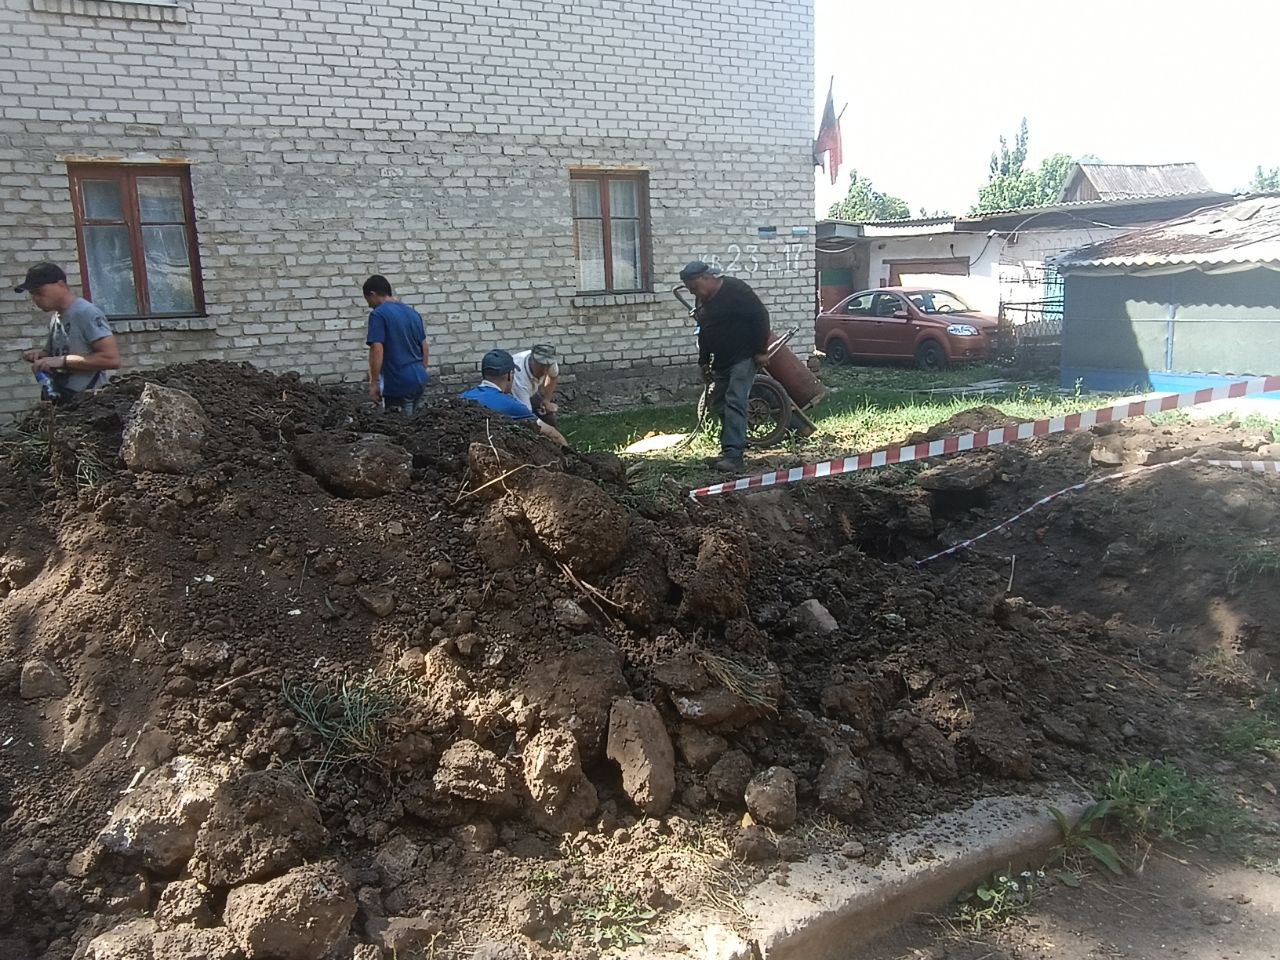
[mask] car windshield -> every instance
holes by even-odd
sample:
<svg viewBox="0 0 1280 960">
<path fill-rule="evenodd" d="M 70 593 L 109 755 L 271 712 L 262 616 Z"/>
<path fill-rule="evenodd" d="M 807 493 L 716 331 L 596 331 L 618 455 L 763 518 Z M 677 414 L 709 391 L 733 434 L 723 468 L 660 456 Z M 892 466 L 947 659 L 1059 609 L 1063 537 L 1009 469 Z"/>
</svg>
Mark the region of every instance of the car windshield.
<svg viewBox="0 0 1280 960">
<path fill-rule="evenodd" d="M 970 307 L 954 294 L 939 290 L 912 291 L 908 296 L 912 303 L 922 312 L 926 314 L 964 313 L 970 311 Z"/>
</svg>

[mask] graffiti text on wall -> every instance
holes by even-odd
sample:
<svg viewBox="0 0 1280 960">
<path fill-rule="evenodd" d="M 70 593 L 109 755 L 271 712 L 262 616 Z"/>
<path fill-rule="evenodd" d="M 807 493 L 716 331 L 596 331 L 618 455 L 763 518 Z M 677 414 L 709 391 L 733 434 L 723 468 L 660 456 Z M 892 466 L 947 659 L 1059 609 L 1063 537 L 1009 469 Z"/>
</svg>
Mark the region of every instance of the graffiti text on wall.
<svg viewBox="0 0 1280 960">
<path fill-rule="evenodd" d="M 726 274 L 745 278 L 793 276 L 800 272 L 806 245 L 792 243 L 781 245 L 771 244 L 763 248 L 758 243 L 742 244 L 733 243 L 728 246 L 723 255 L 718 253 L 704 254 L 702 259 L 711 266 Z"/>
</svg>

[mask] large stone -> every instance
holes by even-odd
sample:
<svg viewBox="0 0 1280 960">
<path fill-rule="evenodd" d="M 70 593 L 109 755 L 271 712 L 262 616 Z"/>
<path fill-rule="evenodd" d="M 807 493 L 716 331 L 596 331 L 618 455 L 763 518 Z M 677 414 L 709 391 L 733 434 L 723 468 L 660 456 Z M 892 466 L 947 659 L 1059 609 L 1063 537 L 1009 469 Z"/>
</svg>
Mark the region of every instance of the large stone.
<svg viewBox="0 0 1280 960">
<path fill-rule="evenodd" d="M 417 876 L 419 859 L 430 860 L 429 848 L 424 858 L 422 847 L 404 835 L 397 835 L 381 845 L 374 856 L 374 864 L 381 876 L 384 889 L 391 890 Z"/>
<path fill-rule="evenodd" d="M 41 659 L 31 659 L 23 664 L 20 677 L 20 696 L 24 699 L 37 699 L 49 697 L 60 697 L 68 693 L 68 685 L 60 670 L 51 662 Z"/>
<path fill-rule="evenodd" d="M 210 426 L 209 421 L 198 401 L 184 391 L 148 382 L 125 419 L 120 450 L 121 457 L 130 470 L 166 473 L 190 473 L 200 465 L 203 459 L 202 449 Z"/>
<path fill-rule="evenodd" d="M 522 758 L 524 780 L 531 802 L 530 815 L 538 826 L 551 832 L 566 833 L 584 829 L 597 808 L 598 798 L 595 788 L 583 771 L 577 744 L 572 734 L 562 728 L 544 728 L 525 745 Z"/>
<path fill-rule="evenodd" d="M 191 875 L 211 887 L 226 887 L 276 876 L 318 854 L 327 838 L 316 806 L 296 779 L 280 771 L 256 771 L 247 773 L 224 785 L 218 792 L 208 817 L 199 832 L 190 867 Z"/>
<path fill-rule="evenodd" d="M 295 442 L 295 451 L 304 468 L 318 479 L 330 491 L 343 496 L 364 498 L 381 496 L 406 490 L 411 482 L 412 456 L 406 449 L 392 442 L 388 437 L 377 434 L 356 434 L 344 432 L 327 432 L 299 436 Z"/>
<path fill-rule="evenodd" d="M 322 960 L 347 930 L 356 912 L 356 900 L 348 885 L 331 863 L 298 866 L 282 876 L 260 883 L 252 883 L 237 887 L 228 893 L 224 913 L 224 921 L 250 960 Z"/>
<path fill-rule="evenodd" d="M 902 739 L 903 748 L 913 766 L 925 773 L 935 781 L 944 782 L 955 780 L 958 775 L 954 746 L 942 732 L 930 722 L 920 722 Z"/>
<path fill-rule="evenodd" d="M 471 740 L 462 740 L 452 744 L 442 755 L 434 777 L 435 788 L 446 795 L 480 803 L 498 813 L 513 814 L 518 806 L 514 778 L 510 770 L 497 755 Z"/>
<path fill-rule="evenodd" d="M 827 754 L 817 781 L 818 801 L 820 808 L 842 821 L 849 822 L 863 809 L 866 803 L 867 776 L 847 746 L 834 744 L 827 747 Z"/>
<path fill-rule="evenodd" d="M 90 859 L 96 861 L 104 855 L 115 856 L 131 867 L 141 867 L 162 875 L 176 875 L 189 860 L 195 848 L 198 834 L 211 809 L 218 789 L 231 774 L 226 766 L 191 756 L 180 756 L 148 774 L 114 808 L 107 823 L 90 846 Z"/>
<path fill-rule="evenodd" d="M 581 575 L 590 575 L 611 567 L 621 559 L 627 545 L 628 527 L 626 510 L 592 481 L 566 474 L 535 468 L 513 477 L 517 497 L 528 528 L 536 541 L 553 557 Z"/>
<path fill-rule="evenodd" d="M 419 957 L 431 957 L 429 951 L 434 941 L 441 936 L 444 927 L 439 920 L 430 916 L 373 917 L 366 921 L 365 926 L 367 937 L 380 947 L 384 956 L 402 960 Z"/>
<path fill-rule="evenodd" d="M 748 612 L 746 597 L 750 574 L 750 549 L 745 537 L 736 531 L 714 530 L 705 535 L 699 549 L 692 572 L 685 577 L 681 614 L 692 619 L 713 623 L 719 623 L 745 616 Z"/>
<path fill-rule="evenodd" d="M 241 960 L 243 953 L 230 930 L 221 927 L 209 929 L 177 928 L 158 932 L 153 940 L 152 960 Z"/>
<path fill-rule="evenodd" d="M 537 708 L 545 725 L 565 727 L 577 738 L 582 759 L 589 766 L 603 757 L 610 708 L 614 699 L 627 693 L 628 688 L 622 673 L 622 658 L 617 647 L 595 638 L 586 640 L 580 649 L 533 664 L 527 671 L 521 691 L 526 699 Z"/>
<path fill-rule="evenodd" d="M 161 893 L 155 912 L 155 918 L 161 926 L 172 927 L 187 925 L 197 927 L 208 927 L 213 925 L 212 893 L 205 885 L 194 879 L 176 880 L 166 885 Z"/>
<path fill-rule="evenodd" d="M 633 803 L 647 814 L 660 815 L 669 808 L 674 794 L 674 750 L 661 715 L 652 704 L 623 697 L 612 704 L 606 756 L 620 766 L 624 790 Z"/>
<path fill-rule="evenodd" d="M 707 789 L 715 799 L 723 803 L 738 805 L 743 802 L 745 792 L 754 770 L 753 765 L 748 755 L 743 751 L 734 749 L 726 752 L 714 763 L 707 775 Z"/>
<path fill-rule="evenodd" d="M 727 741 L 722 737 L 692 724 L 682 724 L 678 731 L 677 738 L 680 752 L 689 766 L 698 771 L 708 771 L 727 749 Z"/>
<path fill-rule="evenodd" d="M 935 492 L 974 492 L 984 489 L 994 481 L 996 474 L 994 462 L 990 458 L 971 455 L 950 460 L 921 472 L 915 479 L 916 486 Z"/>
<path fill-rule="evenodd" d="M 809 599 L 795 608 L 794 615 L 797 621 L 805 631 L 820 636 L 825 636 L 839 629 L 839 624 L 826 608 L 816 599 Z"/>
<path fill-rule="evenodd" d="M 60 749 L 61 754 L 73 767 L 82 768 L 92 761 L 109 737 L 115 719 L 108 703 L 90 698 L 81 699 L 71 698 L 66 703 L 63 716 L 64 737 Z"/>
<path fill-rule="evenodd" d="M 156 932 L 156 923 L 149 919 L 136 919 L 117 926 L 93 938 L 84 949 L 82 956 L 83 960 L 153 960 L 153 943 Z"/>
<path fill-rule="evenodd" d="M 745 791 L 745 799 L 748 811 L 759 822 L 776 829 L 785 829 L 793 825 L 797 818 L 796 778 L 793 772 L 784 767 L 775 766 L 767 769 L 750 780 Z"/>
</svg>

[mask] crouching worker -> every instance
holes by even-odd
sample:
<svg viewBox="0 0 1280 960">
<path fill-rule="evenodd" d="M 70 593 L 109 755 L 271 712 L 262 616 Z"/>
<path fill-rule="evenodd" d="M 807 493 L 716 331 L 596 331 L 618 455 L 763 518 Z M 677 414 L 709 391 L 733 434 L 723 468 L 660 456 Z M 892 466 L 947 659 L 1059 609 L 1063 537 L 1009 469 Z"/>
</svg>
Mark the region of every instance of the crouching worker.
<svg viewBox="0 0 1280 960">
<path fill-rule="evenodd" d="M 567 441 L 557 429 L 536 416 L 531 408 L 511 395 L 516 365 L 512 355 L 505 350 L 495 349 L 485 354 L 481 362 L 481 384 L 462 393 L 461 398 L 476 402 L 515 421 L 535 428 L 561 446 L 567 446 Z"/>
</svg>

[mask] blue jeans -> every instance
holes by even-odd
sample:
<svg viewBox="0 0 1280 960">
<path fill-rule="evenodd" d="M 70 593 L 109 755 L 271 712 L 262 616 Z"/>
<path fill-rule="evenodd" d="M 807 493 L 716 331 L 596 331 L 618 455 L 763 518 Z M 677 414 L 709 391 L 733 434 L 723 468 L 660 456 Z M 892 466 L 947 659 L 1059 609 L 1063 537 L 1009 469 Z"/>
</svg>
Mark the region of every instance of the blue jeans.
<svg viewBox="0 0 1280 960">
<path fill-rule="evenodd" d="M 728 459 L 741 460 L 746 450 L 748 421 L 747 414 L 748 399 L 756 372 L 754 360 L 749 357 L 725 369 L 713 369 L 713 388 L 711 402 L 711 413 L 721 419 L 721 441 L 722 455 Z"/>
<path fill-rule="evenodd" d="M 422 392 L 415 396 L 394 398 L 383 396 L 384 409 L 388 412 L 398 412 L 407 417 L 413 416 L 422 401 Z"/>
</svg>

